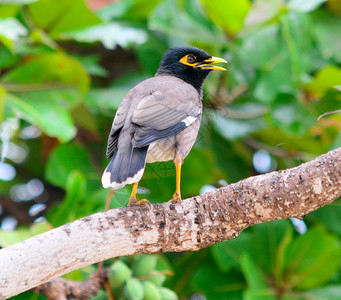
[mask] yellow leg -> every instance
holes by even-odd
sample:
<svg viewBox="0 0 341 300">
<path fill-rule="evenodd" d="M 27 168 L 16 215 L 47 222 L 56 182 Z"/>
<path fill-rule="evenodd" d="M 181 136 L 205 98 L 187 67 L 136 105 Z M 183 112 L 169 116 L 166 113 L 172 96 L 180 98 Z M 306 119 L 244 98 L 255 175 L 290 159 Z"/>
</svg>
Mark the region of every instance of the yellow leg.
<svg viewBox="0 0 341 300">
<path fill-rule="evenodd" d="M 172 201 L 175 202 L 179 202 L 181 199 L 181 183 L 180 185 L 181 179 L 181 174 L 182 160 L 180 156 L 181 155 L 176 154 L 176 156 L 174 160 L 174 162 L 176 169 L 176 189 L 174 195 L 173 193 Z"/>
<path fill-rule="evenodd" d="M 134 183 L 132 191 L 130 197 L 129 201 L 128 206 L 135 205 L 137 205 L 136 192 L 137 192 L 138 184 L 140 182 L 135 182 L 137 183 Z"/>
<path fill-rule="evenodd" d="M 139 182 L 135 182 L 137 183 L 134 183 L 133 187 L 129 201 L 128 206 L 137 205 L 143 205 L 150 204 L 148 200 L 147 199 L 143 199 L 139 201 L 137 201 L 136 194 Z"/>
</svg>

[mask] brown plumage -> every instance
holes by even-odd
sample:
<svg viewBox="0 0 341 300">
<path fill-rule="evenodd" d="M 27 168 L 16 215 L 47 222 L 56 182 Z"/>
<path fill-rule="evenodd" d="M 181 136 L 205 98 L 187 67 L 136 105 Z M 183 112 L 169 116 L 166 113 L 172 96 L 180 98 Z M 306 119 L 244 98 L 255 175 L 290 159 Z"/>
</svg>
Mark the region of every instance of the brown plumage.
<svg viewBox="0 0 341 300">
<path fill-rule="evenodd" d="M 225 70 L 222 68 L 210 65 L 217 62 L 226 62 L 222 59 L 214 58 L 202 50 L 191 47 L 183 47 L 179 48 L 173 48 L 166 52 L 156 76 L 142 82 L 129 91 L 122 101 L 116 113 L 108 140 L 107 157 L 111 159 L 102 177 L 103 188 L 111 187 L 116 190 L 128 184 L 135 183 L 129 204 L 136 204 L 135 194 L 138 182 L 142 177 L 146 163 L 174 160 L 177 170 L 177 185 L 173 200 L 180 200 L 180 176 L 181 164 L 192 148 L 199 130 L 202 111 L 202 84 L 211 70 Z"/>
</svg>

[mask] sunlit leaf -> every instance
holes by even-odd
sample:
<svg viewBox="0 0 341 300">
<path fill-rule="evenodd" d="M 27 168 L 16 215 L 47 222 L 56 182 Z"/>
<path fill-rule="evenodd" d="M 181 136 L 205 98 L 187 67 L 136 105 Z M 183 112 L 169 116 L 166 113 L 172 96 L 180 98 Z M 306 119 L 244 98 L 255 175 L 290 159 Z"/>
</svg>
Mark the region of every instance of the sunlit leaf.
<svg viewBox="0 0 341 300">
<path fill-rule="evenodd" d="M 15 17 L 17 13 L 20 8 L 19 6 L 15 5 L 11 5 L 12 1 L 10 0 L 7 1 L 10 2 L 6 5 L 7 4 L 2 4 L 0 7 L 0 18 L 6 18 Z"/>
<path fill-rule="evenodd" d="M 80 29 L 100 23 L 100 19 L 93 14 L 86 5 L 85 0 L 72 0 L 74 1 L 62 0 L 57 1 L 51 0 L 41 0 L 28 5 L 28 11 L 35 24 L 49 33 L 58 36 L 58 33 L 63 32 Z"/>
<path fill-rule="evenodd" d="M 240 30 L 243 26 L 244 20 L 250 8 L 251 4 L 248 0 L 242 0 L 238 1 L 228 0 L 223 1 L 217 0 L 201 0 L 205 7 L 209 15 L 214 22 L 219 25 L 226 30 L 229 34 L 234 34 Z"/>
<path fill-rule="evenodd" d="M 308 0 L 310 1 L 302 0 L 290 0 L 287 5 L 289 9 L 298 12 L 308 12 L 312 11 L 316 9 L 328 0 Z"/>
<path fill-rule="evenodd" d="M 317 73 L 312 81 L 307 85 L 307 89 L 312 93 L 320 97 L 329 89 L 335 88 L 333 87 L 340 84 L 341 84 L 341 68 L 339 68 L 335 66 L 326 66 Z"/>
<path fill-rule="evenodd" d="M 15 91 L 39 90 L 49 88 L 59 88 L 63 89 L 68 88 L 74 88 L 83 93 L 87 90 L 89 83 L 89 78 L 81 64 L 75 59 L 61 52 L 51 53 L 33 57 L 32 59 L 21 65 L 13 69 L 2 77 L 1 81 L 7 84 L 11 84 L 12 89 Z M 17 84 L 23 84 L 30 85 L 25 88 L 21 86 L 14 86 Z M 38 85 L 40 84 L 46 84 L 44 85 Z"/>
<path fill-rule="evenodd" d="M 126 26 L 121 25 L 118 23 L 109 23 L 107 24 L 103 24 L 97 25 L 76 31 L 72 31 L 64 34 L 62 36 L 63 39 L 73 39 L 77 41 L 82 42 L 92 43 L 98 41 L 102 42 L 105 47 L 109 49 L 113 49 L 117 46 L 120 46 L 124 48 L 133 44 L 141 44 L 145 42 L 147 38 L 147 36 L 144 30 Z"/>
<path fill-rule="evenodd" d="M 341 285 L 330 285 L 316 289 L 309 290 L 306 294 L 307 295 L 313 299 L 321 300 L 324 299 L 338 299 L 341 294 Z"/>
<path fill-rule="evenodd" d="M 117 18 L 127 19 L 129 20 L 138 21 L 145 20 L 156 6 L 162 1 L 160 0 L 127 0 L 123 1 L 118 1 L 112 4 L 107 6 L 98 12 L 97 15 L 101 18 L 108 21 Z"/>
<path fill-rule="evenodd" d="M 283 1 L 281 0 L 267 1 L 269 0 L 254 0 L 248 14 L 245 20 L 245 24 L 248 26 L 253 26 L 255 25 L 264 23 L 270 20 L 275 17 L 279 13 L 281 8 L 283 4 Z"/>
<path fill-rule="evenodd" d="M 7 94 L 6 99 L 6 106 L 8 110 L 25 120 L 35 125 L 37 125 L 48 135 L 54 137 L 58 137 L 62 142 L 66 142 L 73 138 L 76 133 L 76 129 L 73 124 L 73 121 L 69 112 L 59 105 L 57 102 L 51 101 L 42 94 L 36 94 L 37 97 L 24 100 L 12 94 Z M 49 95 L 53 94 L 51 90 Z"/>
<path fill-rule="evenodd" d="M 17 19 L 13 18 L 3 18 L 5 19 L 0 19 L 0 40 L 5 46 L 11 50 L 13 50 L 13 46 L 11 42 L 16 40 L 20 37 L 26 36 L 28 33 L 28 31 Z"/>
</svg>

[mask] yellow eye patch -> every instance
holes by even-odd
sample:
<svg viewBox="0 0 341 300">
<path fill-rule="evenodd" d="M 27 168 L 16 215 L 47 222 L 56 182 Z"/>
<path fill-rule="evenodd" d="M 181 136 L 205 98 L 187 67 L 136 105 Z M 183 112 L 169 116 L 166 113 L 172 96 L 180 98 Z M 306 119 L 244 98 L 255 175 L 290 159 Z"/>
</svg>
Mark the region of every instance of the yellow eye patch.
<svg viewBox="0 0 341 300">
<path fill-rule="evenodd" d="M 188 54 L 186 55 L 179 60 L 182 63 L 186 65 L 188 65 L 194 67 L 197 62 L 196 61 L 196 57 L 192 54 Z"/>
</svg>

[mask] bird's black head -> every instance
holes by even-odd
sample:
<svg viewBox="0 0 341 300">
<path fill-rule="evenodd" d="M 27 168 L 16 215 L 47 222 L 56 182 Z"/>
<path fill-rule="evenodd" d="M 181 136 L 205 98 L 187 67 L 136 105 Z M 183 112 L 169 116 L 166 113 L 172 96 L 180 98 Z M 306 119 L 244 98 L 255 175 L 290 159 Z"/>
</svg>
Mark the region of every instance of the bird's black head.
<svg viewBox="0 0 341 300">
<path fill-rule="evenodd" d="M 200 49 L 193 47 L 175 47 L 168 50 L 164 55 L 162 59 L 158 70 L 156 75 L 171 75 L 179 78 L 190 84 L 195 87 L 200 94 L 202 93 L 202 86 L 204 82 L 210 71 L 215 70 L 224 70 L 226 69 L 211 64 L 221 62 L 226 62 L 225 60 L 217 57 L 213 57 L 206 52 Z"/>
</svg>

